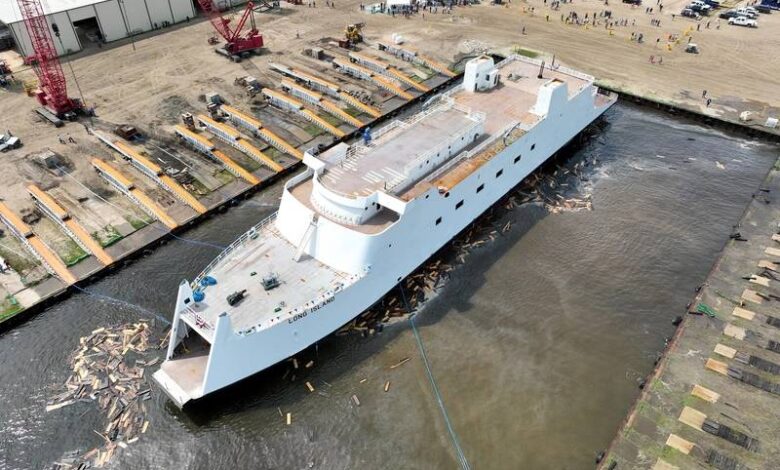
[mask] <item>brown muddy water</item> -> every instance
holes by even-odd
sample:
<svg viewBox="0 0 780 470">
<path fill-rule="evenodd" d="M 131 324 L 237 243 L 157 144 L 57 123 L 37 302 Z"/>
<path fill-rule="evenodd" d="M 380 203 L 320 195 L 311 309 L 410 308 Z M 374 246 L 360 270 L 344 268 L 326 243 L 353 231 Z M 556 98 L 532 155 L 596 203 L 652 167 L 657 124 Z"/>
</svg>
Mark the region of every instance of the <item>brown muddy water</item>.
<svg viewBox="0 0 780 470">
<path fill-rule="evenodd" d="M 551 215 L 538 206 L 527 205 L 504 214 L 498 225 L 512 221 L 511 231 L 474 252 L 418 314 L 416 322 L 455 432 L 472 469 L 593 469 L 595 453 L 606 447 L 638 392 L 637 381 L 651 370 L 654 360 L 673 330 L 672 319 L 683 312 L 697 285 L 702 282 L 749 199 L 778 155 L 777 148 L 702 127 L 694 123 L 620 104 L 607 114 L 608 126 L 571 158 L 596 157 L 598 164 L 586 168 L 587 181 L 571 194 L 592 193 L 594 210 Z M 458 469 L 455 451 L 432 391 L 409 322 L 402 321 L 369 338 L 353 335 L 329 338 L 302 354 L 302 361 L 315 360 L 315 365 L 292 381 L 282 379 L 286 363 L 257 375 L 182 412 L 171 406 L 157 389 L 149 402 L 150 430 L 126 450 L 119 449 L 109 468 L 408 469 Z M 93 403 L 79 403 L 46 414 L 45 404 L 71 372 L 66 361 L 80 339 L 95 328 L 151 317 L 134 304 L 170 319 L 178 282 L 192 277 L 218 253 L 214 248 L 177 239 L 86 289 L 127 303 L 78 292 L 0 337 L 0 469 L 46 469 L 68 452 L 88 450 L 102 443 L 93 430 L 105 427 L 104 418 Z M 184 234 L 187 238 L 225 246 L 278 204 L 278 186 Z M 278 411 L 293 413 L 293 425 L 287 426 Z M 393 370 L 388 367 L 407 357 L 412 360 Z M 311 382 L 317 391 L 309 393 L 303 381 Z M 359 408 L 349 397 L 359 396 Z"/>
</svg>

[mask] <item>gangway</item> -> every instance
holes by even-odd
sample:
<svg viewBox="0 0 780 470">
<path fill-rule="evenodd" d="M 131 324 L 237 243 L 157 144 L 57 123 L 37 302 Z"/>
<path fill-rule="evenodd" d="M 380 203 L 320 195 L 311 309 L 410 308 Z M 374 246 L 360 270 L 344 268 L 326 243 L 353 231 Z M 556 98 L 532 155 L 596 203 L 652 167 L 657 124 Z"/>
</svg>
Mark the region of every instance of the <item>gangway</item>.
<svg viewBox="0 0 780 470">
<path fill-rule="evenodd" d="M 364 123 L 347 113 L 337 105 L 325 99 L 323 95 L 317 92 L 310 90 L 287 79 L 283 79 L 281 83 L 282 89 L 294 96 L 299 98 L 306 102 L 321 108 L 336 117 L 358 128 L 362 127 Z"/>
<path fill-rule="evenodd" d="M 232 122 L 250 131 L 255 135 L 274 147 L 281 152 L 288 154 L 300 160 L 303 160 L 303 152 L 297 149 L 280 137 L 262 125 L 262 122 L 252 117 L 236 108 L 226 105 L 222 105 L 220 109 Z"/>
<path fill-rule="evenodd" d="M 237 130 L 226 124 L 220 123 L 206 116 L 198 116 L 199 123 L 220 140 L 244 153 L 259 163 L 264 165 L 278 173 L 284 168 L 243 138 Z M 176 132 L 190 142 L 200 142 L 197 148 L 207 155 L 222 163 L 225 168 L 236 176 L 245 180 L 253 185 L 259 184 L 260 180 L 255 177 L 241 167 L 221 151 L 217 156 L 214 145 L 209 141 L 183 126 L 176 126 Z"/>
<path fill-rule="evenodd" d="M 34 257 L 39 260 L 48 272 L 58 277 L 69 286 L 77 282 L 76 277 L 70 272 L 62 261 L 32 230 L 29 226 L 25 223 L 11 210 L 4 203 L 0 202 L 0 220 L 6 224 L 11 232 L 17 237 Z"/>
<path fill-rule="evenodd" d="M 136 185 L 128 178 L 106 162 L 102 160 L 95 158 L 92 163 L 98 173 L 108 181 L 113 187 L 136 203 L 148 214 L 165 225 L 170 229 L 175 229 L 179 224 L 172 218 L 155 202 L 144 192 L 136 187 Z"/>
<path fill-rule="evenodd" d="M 207 208 L 172 178 L 164 174 L 162 168 L 158 165 L 142 155 L 137 151 L 128 145 L 120 141 L 116 141 L 112 142 L 97 132 L 93 131 L 93 134 L 116 151 L 123 155 L 124 158 L 128 160 L 140 171 L 149 177 L 156 183 L 197 212 L 203 214 L 207 212 Z"/>
<path fill-rule="evenodd" d="M 346 133 L 328 123 L 311 111 L 305 108 L 301 102 L 273 90 L 267 88 L 263 88 L 262 92 L 265 97 L 275 105 L 284 109 L 289 110 L 297 114 L 329 133 L 339 138 L 344 137 Z"/>
<path fill-rule="evenodd" d="M 102 246 L 95 240 L 91 236 L 83 226 L 68 213 L 60 204 L 55 201 L 53 197 L 34 184 L 27 185 L 28 192 L 41 210 L 45 214 L 60 226 L 79 246 L 99 260 L 103 265 L 107 266 L 113 263 L 114 259 L 106 253 Z"/>
</svg>

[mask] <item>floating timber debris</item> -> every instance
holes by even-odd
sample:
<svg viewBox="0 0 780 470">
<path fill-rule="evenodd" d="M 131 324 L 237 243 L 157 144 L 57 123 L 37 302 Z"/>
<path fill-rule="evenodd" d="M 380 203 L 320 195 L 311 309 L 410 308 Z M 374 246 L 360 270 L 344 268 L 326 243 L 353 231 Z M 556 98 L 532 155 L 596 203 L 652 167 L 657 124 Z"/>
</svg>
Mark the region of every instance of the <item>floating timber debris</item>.
<svg viewBox="0 0 780 470">
<path fill-rule="evenodd" d="M 548 165 L 530 175 L 514 190 L 509 193 L 449 243 L 448 247 L 441 251 L 400 283 L 400 289 L 394 289 L 371 308 L 340 329 L 336 334 L 342 335 L 354 332 L 369 336 L 382 331 L 383 325 L 406 317 L 415 310 L 441 287 L 457 264 L 463 264 L 467 256 L 474 250 L 511 232 L 512 222 L 505 219 L 506 213 L 524 204 L 536 204 L 552 214 L 583 210 L 594 210 L 590 194 L 576 197 L 563 195 L 578 190 L 587 177 L 583 176 L 584 168 L 597 164 L 597 157 L 586 157 L 578 161 L 572 161 L 565 165 Z"/>
<path fill-rule="evenodd" d="M 151 389 L 144 376 L 144 369 L 154 365 L 159 361 L 159 357 L 147 358 L 148 354 L 159 349 L 159 345 L 150 343 L 151 330 L 145 321 L 111 328 L 98 328 L 80 339 L 80 346 L 70 359 L 72 373 L 64 385 L 64 391 L 51 398 L 45 409 L 50 412 L 78 402 L 96 402 L 105 415 L 107 423 L 104 429 L 95 432 L 103 438 L 104 445 L 68 460 L 72 468 L 100 467 L 109 462 L 117 447 L 124 448 L 133 443 L 148 429 L 147 411 L 145 401 L 151 399 Z"/>
</svg>

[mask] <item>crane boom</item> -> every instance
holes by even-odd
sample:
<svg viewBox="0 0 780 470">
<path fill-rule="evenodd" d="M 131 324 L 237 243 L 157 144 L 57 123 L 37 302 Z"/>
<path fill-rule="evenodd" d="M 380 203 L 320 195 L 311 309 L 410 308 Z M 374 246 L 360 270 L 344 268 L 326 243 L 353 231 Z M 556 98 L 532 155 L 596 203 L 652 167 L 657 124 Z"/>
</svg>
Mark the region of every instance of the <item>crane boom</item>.
<svg viewBox="0 0 780 470">
<path fill-rule="evenodd" d="M 17 0 L 34 52 L 27 60 L 31 62 L 38 78 L 40 89 L 37 94 L 39 102 L 55 114 L 59 116 L 80 108 L 78 102 L 68 97 L 66 79 L 60 63 L 53 39 L 40 0 Z"/>
<path fill-rule="evenodd" d="M 232 55 L 237 55 L 249 51 L 254 51 L 263 47 L 263 38 L 255 26 L 253 14 L 254 6 L 252 2 L 247 3 L 243 13 L 235 28 L 231 28 L 231 19 L 224 17 L 219 11 L 212 0 L 198 0 L 199 5 L 209 19 L 214 28 L 225 41 L 225 50 Z M 242 34 L 248 20 L 251 24 L 251 28 L 244 34 Z"/>
<path fill-rule="evenodd" d="M 214 28 L 223 38 L 226 42 L 231 42 L 234 34 L 229 25 L 230 19 L 224 18 L 214 4 L 212 0 L 198 0 L 198 2 L 206 15 L 207 15 Z"/>
</svg>

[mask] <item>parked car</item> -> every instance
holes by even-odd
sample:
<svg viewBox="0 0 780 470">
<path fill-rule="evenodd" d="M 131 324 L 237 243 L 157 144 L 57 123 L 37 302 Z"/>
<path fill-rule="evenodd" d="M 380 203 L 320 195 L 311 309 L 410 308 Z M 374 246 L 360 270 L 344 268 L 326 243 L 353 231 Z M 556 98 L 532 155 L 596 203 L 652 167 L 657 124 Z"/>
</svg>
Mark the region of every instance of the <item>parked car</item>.
<svg viewBox="0 0 780 470">
<path fill-rule="evenodd" d="M 756 20 L 743 16 L 734 17 L 729 19 L 728 24 L 748 27 L 757 28 L 758 25 Z"/>
<path fill-rule="evenodd" d="M 642 0 L 622 0 L 623 3 L 635 5 L 640 5 L 642 4 Z"/>
<path fill-rule="evenodd" d="M 18 148 L 22 146 L 21 140 L 17 137 L 9 135 L 0 134 L 0 152 L 6 152 L 10 150 Z"/>
<path fill-rule="evenodd" d="M 698 19 L 702 16 L 697 12 L 695 11 L 690 8 L 686 8 L 682 10 L 681 15 L 681 16 L 696 19 Z"/>
<path fill-rule="evenodd" d="M 771 14 L 772 12 L 772 8 L 768 6 L 761 4 L 763 5 L 756 5 L 755 8 L 759 13 L 766 14 Z"/>
<path fill-rule="evenodd" d="M 691 4 L 688 8 L 689 8 L 695 12 L 696 12 L 703 16 L 707 16 L 709 15 L 711 11 L 711 7 L 708 6 L 710 5 L 695 5 Z"/>
<path fill-rule="evenodd" d="M 743 7 L 735 10 L 738 16 L 744 16 L 751 19 L 755 19 L 758 15 L 758 13 L 753 9 L 749 7 Z"/>
<path fill-rule="evenodd" d="M 719 17 L 723 19 L 730 19 L 739 16 L 736 12 L 735 10 L 728 10 L 721 13 L 720 13 Z"/>
</svg>

